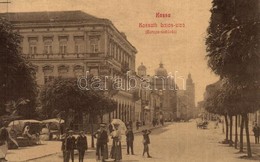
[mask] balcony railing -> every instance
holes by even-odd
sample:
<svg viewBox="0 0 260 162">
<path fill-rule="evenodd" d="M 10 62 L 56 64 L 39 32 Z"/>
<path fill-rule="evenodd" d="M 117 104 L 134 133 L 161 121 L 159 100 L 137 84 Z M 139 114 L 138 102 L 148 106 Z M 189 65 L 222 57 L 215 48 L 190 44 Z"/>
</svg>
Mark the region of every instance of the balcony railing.
<svg viewBox="0 0 260 162">
<path fill-rule="evenodd" d="M 29 59 L 73 59 L 82 58 L 80 59 L 89 58 L 98 58 L 105 57 L 105 55 L 102 51 L 102 53 L 63 53 L 65 54 L 61 53 L 55 53 L 45 54 L 47 53 L 39 54 L 24 54 L 25 57 Z"/>
</svg>

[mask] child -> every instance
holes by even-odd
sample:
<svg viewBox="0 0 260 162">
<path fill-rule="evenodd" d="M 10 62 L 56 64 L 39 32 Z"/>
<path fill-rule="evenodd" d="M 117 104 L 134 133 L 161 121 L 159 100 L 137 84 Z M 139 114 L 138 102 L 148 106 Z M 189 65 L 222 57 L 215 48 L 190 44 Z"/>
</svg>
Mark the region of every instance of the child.
<svg viewBox="0 0 260 162">
<path fill-rule="evenodd" d="M 143 157 L 146 152 L 148 157 L 148 158 L 152 158 L 149 153 L 149 146 L 148 145 L 150 144 L 150 140 L 149 135 L 151 132 L 152 131 L 146 129 L 142 131 L 143 135 L 143 142 L 144 146 L 143 155 Z"/>
</svg>

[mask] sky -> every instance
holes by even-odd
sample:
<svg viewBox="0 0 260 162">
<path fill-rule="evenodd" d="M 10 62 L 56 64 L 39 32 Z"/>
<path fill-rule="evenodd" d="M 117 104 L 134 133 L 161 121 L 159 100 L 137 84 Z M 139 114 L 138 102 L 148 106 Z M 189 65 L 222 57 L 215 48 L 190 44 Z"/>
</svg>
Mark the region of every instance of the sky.
<svg viewBox="0 0 260 162">
<path fill-rule="evenodd" d="M 190 73 L 195 84 L 195 98 L 196 102 L 203 100 L 203 95 L 205 91 L 205 87 L 209 84 L 213 83 L 218 80 L 218 76 L 212 73 L 210 69 L 207 67 L 205 39 L 206 37 L 206 31 L 209 24 L 211 1 L 209 0 L 200 0 L 196 1 L 192 0 L 105 0 L 33 0 L 9 0 L 8 12 L 52 11 L 60 11 L 81 10 L 96 17 L 110 19 L 119 31 L 123 31 L 133 46 L 135 46 L 138 52 L 136 55 L 136 68 L 142 63 L 147 67 L 147 71 L 149 75 L 154 75 L 156 69 L 161 61 L 166 69 L 177 77 L 182 77 L 187 78 L 188 73 Z M 160 27 L 160 23 L 175 24 L 185 24 L 185 27 L 161 28 L 162 27 L 152 28 L 140 28 L 138 24 L 155 23 Z M 177 32 L 173 34 L 145 34 L 145 30 L 173 30 Z M 156 18 L 156 13 L 166 13 L 172 16 L 165 18 Z M 0 3 L 0 12 L 6 12 L 8 8 L 6 4 Z M 176 81 L 181 86 L 182 82 Z M 0 0 L 0 2 L 6 1 L 8 0 Z"/>
</svg>

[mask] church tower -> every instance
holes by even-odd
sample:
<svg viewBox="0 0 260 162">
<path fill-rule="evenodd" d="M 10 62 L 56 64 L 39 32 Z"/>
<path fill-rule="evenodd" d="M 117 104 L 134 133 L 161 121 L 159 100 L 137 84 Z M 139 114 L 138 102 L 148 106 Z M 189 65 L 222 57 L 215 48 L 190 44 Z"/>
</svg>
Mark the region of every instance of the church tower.
<svg viewBox="0 0 260 162">
<path fill-rule="evenodd" d="M 147 69 L 143 64 L 142 62 L 141 65 L 137 68 L 137 72 L 138 76 L 142 77 L 146 76 L 146 71 Z"/>
<path fill-rule="evenodd" d="M 189 72 L 188 77 L 186 81 L 186 90 L 185 92 L 186 94 L 189 98 L 189 106 L 191 110 L 191 113 L 195 108 L 195 85 L 193 81 L 190 73 Z"/>
</svg>

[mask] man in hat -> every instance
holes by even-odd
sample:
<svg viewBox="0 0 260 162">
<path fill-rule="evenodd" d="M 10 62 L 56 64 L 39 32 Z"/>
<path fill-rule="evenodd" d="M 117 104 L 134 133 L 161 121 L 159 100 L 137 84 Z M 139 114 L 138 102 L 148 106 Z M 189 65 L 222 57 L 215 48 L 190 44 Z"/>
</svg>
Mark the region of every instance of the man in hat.
<svg viewBox="0 0 260 162">
<path fill-rule="evenodd" d="M 129 156 L 129 149 L 131 149 L 131 154 L 134 155 L 133 147 L 134 135 L 132 128 L 133 127 L 128 126 L 126 133 L 126 137 L 127 147 L 127 153 Z"/>
<path fill-rule="evenodd" d="M 66 142 L 68 135 L 68 133 L 69 129 L 65 129 L 67 130 L 64 132 L 64 135 L 63 133 L 61 137 L 62 143 L 61 149 L 63 153 L 63 162 L 67 162 L 67 153 L 66 146 Z"/>
<path fill-rule="evenodd" d="M 136 123 L 136 130 L 139 130 L 140 124 L 139 120 L 137 120 Z"/>
<path fill-rule="evenodd" d="M 108 139 L 108 134 L 106 130 L 105 129 L 106 125 L 103 123 L 101 123 L 99 128 L 95 134 L 94 132 L 94 137 L 97 138 L 96 147 L 96 155 L 98 159 L 98 160 L 102 159 L 102 162 L 103 160 L 108 158 L 108 145 L 107 147 Z"/>
<path fill-rule="evenodd" d="M 152 158 L 149 153 L 149 146 L 148 145 L 150 144 L 150 140 L 149 135 L 151 132 L 151 131 L 146 129 L 142 131 L 143 135 L 143 143 L 144 147 L 143 152 L 143 157 L 146 152 L 148 157 L 148 158 Z"/>
<path fill-rule="evenodd" d="M 77 138 L 76 142 L 79 155 L 79 162 L 83 162 L 85 151 L 88 149 L 87 138 L 82 130 L 81 132 L 80 130 L 80 134 Z"/>
<path fill-rule="evenodd" d="M 71 157 L 71 161 L 74 162 L 74 156 L 75 142 L 76 140 L 74 136 L 73 135 L 73 131 L 71 130 L 67 132 L 69 133 L 67 134 L 69 134 L 66 140 L 65 144 L 67 152 L 67 162 L 69 162 L 69 161 Z"/>
</svg>

